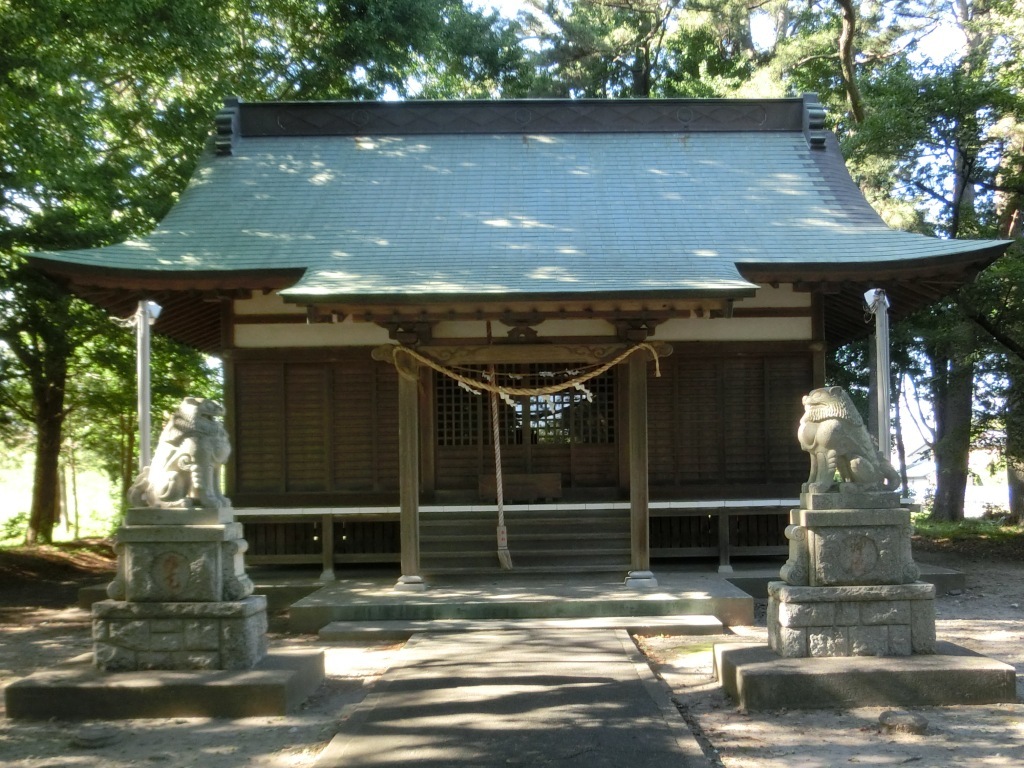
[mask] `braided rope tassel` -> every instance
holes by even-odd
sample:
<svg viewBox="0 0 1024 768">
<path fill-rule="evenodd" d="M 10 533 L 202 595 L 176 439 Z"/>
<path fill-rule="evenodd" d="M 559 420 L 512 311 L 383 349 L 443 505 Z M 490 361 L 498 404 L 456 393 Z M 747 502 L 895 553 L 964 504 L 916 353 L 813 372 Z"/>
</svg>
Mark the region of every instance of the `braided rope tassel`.
<svg viewBox="0 0 1024 768">
<path fill-rule="evenodd" d="M 507 542 L 507 530 L 505 526 L 503 484 L 500 439 L 498 393 L 492 390 L 489 394 L 492 429 L 492 436 L 495 464 L 496 496 L 498 512 L 497 538 L 499 563 L 503 569 L 513 569 L 512 561 Z M 495 372 L 493 364 L 489 369 L 490 379 L 495 381 Z"/>
</svg>

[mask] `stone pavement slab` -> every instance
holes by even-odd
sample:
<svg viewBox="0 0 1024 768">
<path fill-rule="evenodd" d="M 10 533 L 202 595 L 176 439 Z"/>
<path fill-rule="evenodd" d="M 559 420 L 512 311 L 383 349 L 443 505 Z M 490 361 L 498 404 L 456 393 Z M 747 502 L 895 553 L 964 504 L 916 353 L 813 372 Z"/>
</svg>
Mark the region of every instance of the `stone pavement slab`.
<svg viewBox="0 0 1024 768">
<path fill-rule="evenodd" d="M 570 768 L 665 768 L 705 768 L 709 763 L 670 698 L 670 691 L 652 672 L 624 630 L 584 630 L 568 633 L 563 630 L 526 629 L 462 634 L 422 634 L 413 637 L 361 707 L 351 714 L 316 764 L 318 768 L 361 768 L 394 766 L 499 768 L 554 765 Z"/>
<path fill-rule="evenodd" d="M 681 616 L 643 616 L 552 619 L 477 619 L 473 620 L 443 619 L 413 621 L 333 622 L 320 629 L 318 634 L 321 640 L 329 642 L 361 640 L 405 640 L 418 633 L 458 633 L 482 631 L 506 631 L 526 628 L 543 629 L 557 629 L 569 632 L 599 629 L 625 629 L 629 634 L 710 635 L 723 633 L 723 623 L 713 616 L 685 615 Z"/>
</svg>

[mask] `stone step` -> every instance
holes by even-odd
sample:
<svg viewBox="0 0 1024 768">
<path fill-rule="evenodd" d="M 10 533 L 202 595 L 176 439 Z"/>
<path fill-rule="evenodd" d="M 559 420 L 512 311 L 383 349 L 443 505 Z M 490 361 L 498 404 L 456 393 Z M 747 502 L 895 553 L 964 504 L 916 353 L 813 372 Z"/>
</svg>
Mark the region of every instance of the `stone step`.
<svg viewBox="0 0 1024 768">
<path fill-rule="evenodd" d="M 579 571 L 591 567 L 603 572 L 627 570 L 630 560 L 630 550 L 628 544 L 619 548 L 593 547 L 574 549 L 551 549 L 537 548 L 526 550 L 510 545 L 510 555 L 516 569 L 532 568 L 539 572 L 561 570 L 565 572 Z M 445 552 L 423 550 L 421 554 L 421 570 L 426 574 L 453 572 L 469 568 L 487 571 L 498 567 L 497 544 L 491 543 L 485 548 L 474 550 L 450 551 Z"/>
<path fill-rule="evenodd" d="M 531 536 L 558 534 L 569 536 L 587 533 L 629 534 L 629 520 L 598 520 L 564 521 L 554 520 L 510 521 L 506 520 L 506 528 L 510 535 Z M 482 535 L 488 533 L 493 535 L 497 527 L 496 518 L 484 521 L 447 521 L 420 525 L 421 537 L 439 537 L 449 535 L 475 534 Z"/>
<path fill-rule="evenodd" d="M 567 532 L 547 532 L 525 533 L 518 531 L 508 533 L 508 544 L 538 546 L 555 542 L 561 543 L 568 542 L 595 542 L 624 540 L 629 541 L 629 532 Z M 488 545 L 496 542 L 496 528 L 485 532 L 446 534 L 420 534 L 421 546 L 463 542 L 479 542 Z"/>
<path fill-rule="evenodd" d="M 517 568 L 544 569 L 551 572 L 569 568 L 584 573 L 591 567 L 604 571 L 628 569 L 631 555 L 630 542 L 629 511 L 622 509 L 513 509 L 505 514 L 509 549 Z M 496 532 L 497 522 L 495 509 L 457 510 L 433 511 L 421 517 L 421 564 L 424 574 L 486 574 L 498 569 Z"/>
<path fill-rule="evenodd" d="M 628 570 L 628 562 L 619 562 L 608 564 L 580 564 L 552 565 L 547 561 L 540 565 L 526 565 L 523 558 L 513 558 L 514 568 L 510 571 L 501 568 L 495 554 L 494 559 L 482 566 L 473 566 L 437 567 L 423 573 L 427 576 L 475 576 L 492 577 L 513 572 L 520 575 L 539 575 L 611 574 L 622 575 Z"/>
<path fill-rule="evenodd" d="M 640 616 L 647 620 L 651 617 L 718 614 L 713 599 L 698 597 L 626 597 L 595 600 L 565 598 L 558 600 L 500 600 L 492 599 L 464 600 L 456 602 L 436 601 L 427 598 L 412 600 L 385 600 L 354 604 L 345 604 L 319 598 L 317 593 L 300 601 L 290 608 L 290 625 L 295 632 L 315 632 L 332 621 L 376 623 L 386 621 L 487 620 L 530 620 Z"/>
<path fill-rule="evenodd" d="M 459 633 L 479 631 L 509 631 L 527 628 L 534 629 L 584 630 L 599 629 L 625 629 L 632 634 L 705 635 L 721 634 L 724 630 L 722 622 L 711 615 L 670 615 L 660 616 L 597 617 L 552 619 L 475 619 L 399 620 L 371 622 L 333 621 L 319 630 L 319 638 L 327 643 L 360 640 L 403 641 L 417 633 Z"/>
</svg>

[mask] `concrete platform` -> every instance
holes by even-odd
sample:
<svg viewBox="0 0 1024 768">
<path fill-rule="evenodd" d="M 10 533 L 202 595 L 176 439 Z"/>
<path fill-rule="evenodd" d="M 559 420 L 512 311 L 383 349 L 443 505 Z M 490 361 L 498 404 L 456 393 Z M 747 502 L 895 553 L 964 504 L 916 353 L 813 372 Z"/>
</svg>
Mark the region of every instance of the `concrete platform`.
<svg viewBox="0 0 1024 768">
<path fill-rule="evenodd" d="M 655 569 L 658 587 L 641 591 L 626 588 L 621 574 L 550 574 L 544 576 L 506 572 L 491 576 L 468 578 L 449 577 L 430 581 L 423 592 L 395 592 L 395 576 L 366 576 L 338 579 L 293 604 L 289 610 L 291 630 L 312 633 L 333 622 L 375 623 L 393 621 L 560 619 L 624 617 L 713 616 L 725 626 L 753 624 L 753 601 L 751 596 L 713 572 L 688 568 Z"/>
<path fill-rule="evenodd" d="M 268 614 L 274 614 L 286 610 L 293 603 L 321 588 L 324 585 L 313 577 L 303 576 L 284 576 L 277 574 L 266 574 L 256 570 L 248 570 L 250 577 L 254 579 L 255 587 L 254 594 L 266 596 Z M 90 611 L 93 603 L 108 599 L 106 591 L 108 581 L 80 588 L 77 597 L 77 607 Z"/>
<path fill-rule="evenodd" d="M 52 669 L 39 672 L 8 685 L 5 690 L 6 715 L 12 719 L 107 720 L 178 717 L 209 717 L 230 718 L 283 715 L 294 710 L 320 686 L 324 679 L 324 657 L 321 651 L 283 649 L 270 652 L 254 669 L 241 671 L 147 671 L 110 673 L 97 670 L 92 665 L 92 654 L 86 654 Z"/>
<path fill-rule="evenodd" d="M 768 599 L 767 586 L 769 582 L 781 580 L 779 574 L 782 563 L 750 568 L 737 567 L 734 573 L 725 574 L 725 579 L 757 599 Z M 934 584 L 936 591 L 936 595 L 940 596 L 954 590 L 963 591 L 966 587 L 966 577 L 963 572 L 939 566 L 918 563 L 921 573 L 918 581 Z"/>
<path fill-rule="evenodd" d="M 750 710 L 805 709 L 843 709 L 867 706 L 892 706 L 905 707 L 1013 703 L 1017 701 L 1014 667 L 948 642 L 937 642 L 935 654 L 898 657 L 781 658 L 762 644 L 717 644 L 714 648 L 715 673 L 721 685 L 740 707 Z"/>
<path fill-rule="evenodd" d="M 416 635 L 405 647 L 358 710 L 339 724 L 341 729 L 316 762 L 316 768 L 506 768 L 511 765 L 575 768 L 708 768 L 709 762 L 670 698 L 670 689 L 656 678 L 626 633 L 620 630 L 577 631 L 567 646 L 565 632 L 549 630 L 521 630 L 508 632 L 475 632 L 458 636 L 435 634 Z"/>
<path fill-rule="evenodd" d="M 427 632 L 444 634 L 487 631 L 513 631 L 526 629 L 563 630 L 624 629 L 631 634 L 702 635 L 721 634 L 724 630 L 722 622 L 712 616 L 687 615 L 683 616 L 653 616 L 603 617 L 564 619 L 481 619 L 475 620 L 441 619 L 426 621 L 333 622 L 318 630 L 320 639 L 330 642 L 358 640 L 407 640 L 414 634 Z"/>
</svg>

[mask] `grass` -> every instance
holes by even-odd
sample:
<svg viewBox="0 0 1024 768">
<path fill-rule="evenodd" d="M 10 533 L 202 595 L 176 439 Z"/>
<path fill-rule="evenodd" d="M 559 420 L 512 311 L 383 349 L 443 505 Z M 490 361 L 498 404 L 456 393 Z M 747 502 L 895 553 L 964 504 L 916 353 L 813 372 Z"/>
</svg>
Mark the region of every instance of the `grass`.
<svg viewBox="0 0 1024 768">
<path fill-rule="evenodd" d="M 981 518 L 971 518 L 957 522 L 933 521 L 923 514 L 914 517 L 914 547 L 916 551 L 950 554 L 974 559 L 1019 561 L 1024 560 L 1024 525 L 1003 525 L 1000 521 Z"/>
<path fill-rule="evenodd" d="M 957 540 L 981 538 L 997 541 L 1010 541 L 1024 538 L 1024 526 L 1003 524 L 999 521 L 980 518 L 971 518 L 955 522 L 931 520 L 925 513 L 914 517 L 915 534 L 921 538 L 935 540 Z"/>
</svg>

